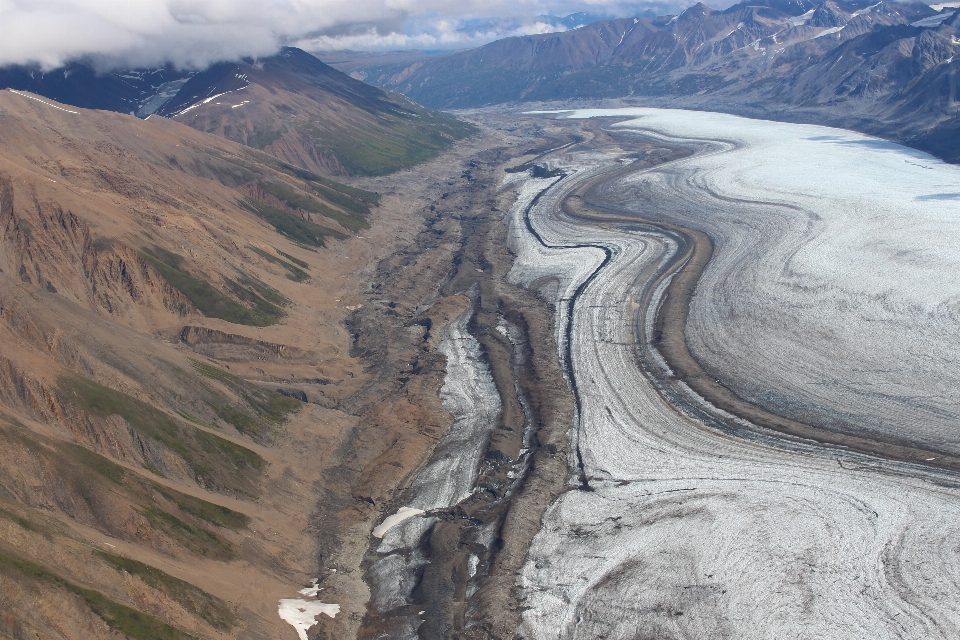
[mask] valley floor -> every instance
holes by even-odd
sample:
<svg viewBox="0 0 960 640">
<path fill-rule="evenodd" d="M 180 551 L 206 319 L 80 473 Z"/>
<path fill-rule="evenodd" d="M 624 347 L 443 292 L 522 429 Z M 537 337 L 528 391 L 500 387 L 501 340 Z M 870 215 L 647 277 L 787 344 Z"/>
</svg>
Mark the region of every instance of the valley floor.
<svg viewBox="0 0 960 640">
<path fill-rule="evenodd" d="M 905 247 L 909 240 L 883 234 L 892 217 L 862 217 L 874 207 L 895 206 L 878 194 L 887 172 L 903 161 L 944 173 L 953 170 L 919 154 L 835 130 L 769 124 L 780 155 L 792 137 L 859 152 L 856 190 L 827 191 L 845 158 L 823 158 L 804 187 L 774 162 L 750 157 L 767 148 L 733 117 L 644 110 L 634 113 L 590 112 L 586 116 L 642 116 L 626 128 L 540 116 L 541 136 L 553 139 L 505 166 L 499 197 L 516 198 L 507 215 L 473 227 L 495 239 L 483 254 L 500 292 L 522 284 L 553 308 L 552 336 L 517 336 L 510 315 L 466 324 L 481 341 L 495 331 L 521 349 L 554 350 L 569 394 L 560 421 L 526 420 L 516 457 L 492 437 L 470 496 L 445 498 L 375 540 L 368 574 L 375 596 L 368 616 L 369 637 L 594 637 L 953 637 L 960 619 L 950 597 L 959 585 L 952 521 L 958 508 L 951 431 L 952 394 L 939 392 L 938 372 L 922 381 L 909 377 L 907 357 L 927 358 L 932 351 L 920 349 L 880 372 L 848 373 L 846 385 L 822 386 L 823 367 L 864 362 L 860 350 L 897 345 L 895 337 L 878 343 L 875 333 L 917 331 L 911 343 L 931 337 L 908 317 L 912 308 L 943 309 L 923 316 L 942 332 L 955 330 L 944 287 L 904 274 L 915 266 L 860 247 L 886 242 Z M 848 278 L 843 264 L 813 273 L 834 252 L 857 252 L 857 273 L 885 273 L 886 283 L 913 282 L 880 298 L 894 317 L 864 331 L 870 278 Z M 782 254 L 789 257 L 787 293 L 817 298 L 824 288 L 796 287 L 803 278 L 832 278 L 861 308 L 834 301 L 778 301 Z M 861 332 L 818 335 L 818 347 L 796 332 L 805 320 L 781 321 L 776 315 L 812 307 L 822 327 L 852 322 Z M 908 394 L 859 403 L 856 396 L 882 377 L 890 385 L 926 385 L 925 401 Z M 434 469 L 442 454 L 416 475 L 396 506 L 424 507 L 417 496 L 438 478 Z M 905 201 L 897 204 L 897 215 L 953 233 L 945 218 Z M 474 117 L 496 127 L 536 124 L 536 117 L 476 112 Z M 521 372 L 513 389 L 497 384 L 502 397 L 529 406 L 529 374 Z M 723 309 L 740 305 L 781 305 L 745 316 L 751 329 L 730 334 L 740 320 Z M 834 212 L 857 217 L 858 236 L 831 235 Z M 502 351 L 484 348 L 479 378 L 502 367 Z M 457 289 L 483 309 L 484 276 Z M 768 344 L 786 330 L 795 355 L 785 359 Z M 950 183 L 941 175 L 913 184 L 919 197 Z M 792 407 L 784 400 L 817 391 L 821 406 Z M 937 406 L 944 426 L 905 417 Z M 759 370 L 772 389 L 766 394 L 742 381 Z M 900 427 L 871 420 L 870 410 L 901 418 Z M 756 233 L 771 246 L 766 256 L 748 241 Z M 489 476 L 506 462 L 508 482 L 498 484 Z M 926 296 L 925 302 L 899 306 L 895 296 Z M 954 253 L 934 250 L 944 273 Z M 738 346 L 708 348 L 719 334 Z M 492 404 L 477 399 L 475 418 Z M 505 241 L 511 253 L 498 255 L 494 247 Z M 817 419 L 843 406 L 831 422 Z M 763 224 L 781 225 L 779 232 L 763 232 Z M 860 208 L 835 203 L 859 198 Z"/>
<path fill-rule="evenodd" d="M 86 637 L 393 638 L 956 637 L 960 629 L 956 438 L 956 245 L 948 171 L 928 158 L 837 130 L 749 127 L 736 118 L 649 110 L 581 119 L 490 109 L 465 114 L 483 130 L 430 163 L 350 184 L 381 196 L 367 227 L 310 251 L 236 208 L 236 192 L 189 182 L 203 207 L 181 209 L 128 158 L 81 189 L 77 167 L 0 158 L 2 366 L 0 517 L 0 636 Z M 184 279 L 183 263 L 212 264 L 283 302 L 283 321 L 262 328 L 199 315 L 168 290 L 124 308 L 128 316 L 64 299 L 75 292 L 58 276 L 9 266 L 78 243 L 87 262 L 122 252 L 121 242 L 141 242 L 145 278 L 116 293 L 150 287 L 151 265 Z M 92 200 L 88 240 L 38 244 L 39 228 L 69 228 L 67 212 Z M 161 122 L 170 166 L 192 131 Z M 792 169 L 818 149 L 837 151 L 812 163 L 817 178 L 808 183 Z M 162 429 L 208 445 L 200 463 Z M 904 170 L 912 185 L 897 202 L 883 194 Z M 40 111 L 43 126 L 75 127 L 68 114 Z M 123 156 L 107 144 L 70 146 Z M 839 174 L 853 161 L 859 181 Z M 105 268 L 97 292 L 113 283 Z M 130 215 L 130 201 L 152 203 Z"/>
</svg>

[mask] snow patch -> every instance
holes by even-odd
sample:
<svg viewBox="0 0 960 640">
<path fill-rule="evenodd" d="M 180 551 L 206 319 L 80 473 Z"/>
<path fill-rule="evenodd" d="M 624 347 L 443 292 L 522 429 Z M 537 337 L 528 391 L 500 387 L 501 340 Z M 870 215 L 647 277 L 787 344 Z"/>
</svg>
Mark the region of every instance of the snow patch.
<svg viewBox="0 0 960 640">
<path fill-rule="evenodd" d="M 824 30 L 818 33 L 813 39 L 823 37 L 841 31 L 845 26 L 839 26 L 837 27 L 832 27 Z"/>
<path fill-rule="evenodd" d="M 314 578 L 312 581 L 312 586 L 302 589 L 298 591 L 301 595 L 309 597 L 317 597 L 322 588 L 318 586 L 318 579 Z"/>
<path fill-rule="evenodd" d="M 792 24 L 795 26 L 803 26 L 813 15 L 816 9 L 812 9 L 801 15 L 791 18 Z"/>
<path fill-rule="evenodd" d="M 876 8 L 883 4 L 882 0 L 875 4 L 862 9 L 856 11 L 851 14 L 852 17 L 855 17 L 872 12 Z"/>
<path fill-rule="evenodd" d="M 206 104 L 219 97 L 230 92 L 222 92 L 224 93 L 217 94 L 202 101 L 200 104 Z"/>
<path fill-rule="evenodd" d="M 373 529 L 372 533 L 373 537 L 382 539 L 386 532 L 393 527 L 410 518 L 421 515 L 426 512 L 421 509 L 405 507 L 400 508 L 396 513 L 388 517 L 379 525 Z"/>
<path fill-rule="evenodd" d="M 322 614 L 334 619 L 340 610 L 340 605 L 300 599 L 280 599 L 278 609 L 279 616 L 295 628 L 301 640 L 308 640 L 307 630 L 317 624 L 316 617 Z"/>
<path fill-rule="evenodd" d="M 15 94 L 29 99 L 34 100 L 52 108 L 69 113 L 74 114 L 79 114 L 79 112 L 63 108 L 45 101 L 41 99 L 31 95 L 12 89 L 7 89 Z"/>
<path fill-rule="evenodd" d="M 933 28 L 937 27 L 946 20 L 953 18 L 956 12 L 947 13 L 945 12 L 940 14 L 928 17 L 912 23 L 911 26 L 925 28 Z"/>
</svg>

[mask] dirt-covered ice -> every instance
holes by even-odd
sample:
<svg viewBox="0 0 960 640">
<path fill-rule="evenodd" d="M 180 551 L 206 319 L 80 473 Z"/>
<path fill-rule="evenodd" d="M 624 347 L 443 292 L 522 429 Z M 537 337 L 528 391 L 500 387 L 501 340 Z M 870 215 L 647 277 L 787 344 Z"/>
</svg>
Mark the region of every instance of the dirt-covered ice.
<svg viewBox="0 0 960 640">
<path fill-rule="evenodd" d="M 518 254 L 512 280 L 539 288 L 555 277 L 558 292 L 578 291 L 569 332 L 569 360 L 581 403 L 580 419 L 572 431 L 592 491 L 571 490 L 549 508 L 518 582 L 526 609 L 519 635 L 530 638 L 960 638 L 960 492 L 951 474 L 805 445 L 784 448 L 734 438 L 709 428 L 669 406 L 638 367 L 633 324 L 652 277 L 677 248 L 670 236 L 623 226 L 586 224 L 565 218 L 558 206 L 564 194 L 608 160 L 598 155 L 567 154 L 561 165 L 569 175 L 556 183 L 532 179 L 516 184 L 520 198 L 511 213 L 512 247 Z M 830 412 L 843 408 L 852 425 L 877 411 L 915 430 L 918 437 L 937 438 L 955 419 L 958 358 L 955 273 L 960 273 L 960 216 L 949 194 L 958 172 L 920 155 L 846 132 L 701 114 L 636 109 L 642 125 L 672 138 L 701 139 L 710 151 L 621 180 L 618 206 L 669 206 L 672 218 L 708 221 L 707 231 L 725 234 L 697 294 L 689 325 L 691 345 L 747 381 Z M 941 416 L 936 427 L 913 423 L 923 411 Z M 605 252 L 611 257 L 586 286 L 579 286 L 596 271 Z M 883 393 L 867 394 L 870 385 L 883 386 Z M 912 402 L 922 388 L 924 403 Z"/>
<path fill-rule="evenodd" d="M 440 392 L 441 402 L 454 418 L 454 424 L 434 450 L 430 460 L 408 488 L 409 502 L 374 530 L 372 535 L 382 539 L 376 550 L 382 556 L 370 568 L 374 607 L 385 613 L 409 603 L 410 595 L 417 583 L 416 572 L 426 561 L 420 550 L 422 540 L 436 520 L 429 512 L 453 506 L 468 497 L 474 489 L 480 462 L 490 434 L 495 427 L 501 405 L 499 395 L 488 367 L 482 359 L 480 345 L 467 329 L 473 310 L 468 309 L 441 330 L 438 348 L 446 357 L 446 374 Z M 404 633 L 413 633 L 421 620 L 411 619 Z"/>
<path fill-rule="evenodd" d="M 707 141 L 708 151 L 651 171 L 630 174 L 602 186 L 602 197 L 621 208 L 666 219 L 709 233 L 716 250 L 692 301 L 686 334 L 693 355 L 742 397 L 782 415 L 855 434 L 876 433 L 952 453 L 960 453 L 960 305 L 960 168 L 898 145 L 839 129 L 746 119 L 727 115 L 673 110 L 636 109 L 601 113 L 638 117 L 618 124 L 617 129 L 650 131 L 670 138 Z"/>
</svg>

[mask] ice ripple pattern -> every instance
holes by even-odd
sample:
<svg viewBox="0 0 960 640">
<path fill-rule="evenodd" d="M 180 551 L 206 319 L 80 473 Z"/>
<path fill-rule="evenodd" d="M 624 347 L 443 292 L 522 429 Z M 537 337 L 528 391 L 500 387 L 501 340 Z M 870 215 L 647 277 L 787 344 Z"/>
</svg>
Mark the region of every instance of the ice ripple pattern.
<svg viewBox="0 0 960 640">
<path fill-rule="evenodd" d="M 652 171 L 636 173 L 603 185 L 602 198 L 628 211 L 654 214 L 706 232 L 715 240 L 714 256 L 700 280 L 687 325 L 688 345 L 699 361 L 742 396 L 779 414 L 855 434 L 879 433 L 950 453 L 960 453 L 960 253 L 960 169 L 898 145 L 843 130 L 746 119 L 727 115 L 669 110 L 623 110 L 618 114 L 640 116 L 617 125 L 622 129 L 642 129 L 675 139 L 712 140 L 709 151 Z"/>
<path fill-rule="evenodd" d="M 573 371 L 582 399 L 582 418 L 576 429 L 592 491 L 569 491 L 549 508 L 518 581 L 526 609 L 518 635 L 529 638 L 960 638 L 960 494 L 949 476 L 853 455 L 792 451 L 731 439 L 704 427 L 667 406 L 636 365 L 632 344 L 636 303 L 653 267 L 675 250 L 668 238 L 656 234 L 580 224 L 563 218 L 557 206 L 563 193 L 604 161 L 594 157 L 576 157 L 567 165 L 568 177 L 552 186 L 531 180 L 518 186 L 521 198 L 511 212 L 512 245 L 518 256 L 513 279 L 530 284 L 545 279 L 553 268 L 569 291 L 590 271 L 570 266 L 581 258 L 563 258 L 564 249 L 545 250 L 528 231 L 521 216 L 537 192 L 547 189 L 530 211 L 531 226 L 551 245 L 593 244 L 611 249 L 612 259 L 583 292 L 575 307 L 571 346 Z M 673 131 L 668 120 L 659 130 L 676 136 L 710 138 L 710 132 Z M 714 145 L 718 157 L 748 147 L 747 142 Z"/>
</svg>

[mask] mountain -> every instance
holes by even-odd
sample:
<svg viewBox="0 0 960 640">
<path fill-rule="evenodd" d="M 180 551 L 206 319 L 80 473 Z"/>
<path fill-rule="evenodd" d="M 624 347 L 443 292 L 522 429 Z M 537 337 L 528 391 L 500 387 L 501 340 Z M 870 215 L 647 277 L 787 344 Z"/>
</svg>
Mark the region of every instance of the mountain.
<svg viewBox="0 0 960 640">
<path fill-rule="evenodd" d="M 102 109 L 146 117 L 157 111 L 163 103 L 173 97 L 194 73 L 189 71 L 181 71 L 170 66 L 152 69 L 136 69 L 99 73 L 91 66 L 78 62 L 72 62 L 61 68 L 45 72 L 38 67 L 16 65 L 0 67 L 0 89 L 10 88 L 42 95 L 62 103 L 89 109 Z"/>
<path fill-rule="evenodd" d="M 218 64 L 191 78 L 174 98 L 163 106 L 159 113 L 194 127 L 265 151 L 291 164 L 310 170 L 334 174 L 382 175 L 427 160 L 456 141 L 475 132 L 473 127 L 450 116 L 424 108 L 399 95 L 388 93 L 347 76 L 300 49 L 285 48 L 278 55 L 256 61 Z"/>
<path fill-rule="evenodd" d="M 317 500 L 314 487 L 345 424 L 342 414 L 304 401 L 336 396 L 362 377 L 362 369 L 337 353 L 349 351 L 339 297 L 359 288 L 351 274 L 365 263 L 322 247 L 367 226 L 378 196 L 322 178 L 255 150 L 156 116 L 143 120 L 109 111 L 80 109 L 21 91 L 0 91 L 0 637 L 106 638 L 277 637 L 285 623 L 276 616 L 277 599 L 294 596 L 317 568 L 311 515 Z"/>
<path fill-rule="evenodd" d="M 656 105 L 721 110 L 756 116 L 839 125 L 914 144 L 954 161 L 960 160 L 956 75 L 960 66 L 960 12 L 953 8 L 937 12 L 926 4 L 883 1 L 871 4 L 861 0 L 813 3 L 809 0 L 746 0 L 720 12 L 700 3 L 675 16 L 600 21 L 575 30 L 551 34 L 503 39 L 473 50 L 431 56 L 416 60 L 351 66 L 351 74 L 435 108 L 462 108 L 514 101 L 591 100 L 604 99 Z"/>
<path fill-rule="evenodd" d="M 343 74 L 300 49 L 284 48 L 278 55 L 262 59 L 216 64 L 201 72 L 179 72 L 173 69 L 131 70 L 101 74 L 79 62 L 47 73 L 24 67 L 0 67 L 0 87 L 29 91 L 75 106 L 110 110 L 146 117 L 155 114 L 170 117 L 199 130 L 219 135 L 265 152 L 302 169 L 332 175 L 383 175 L 430 159 L 456 141 L 475 133 L 476 128 L 451 116 L 421 106 L 400 95 L 389 93 Z"/>
</svg>

